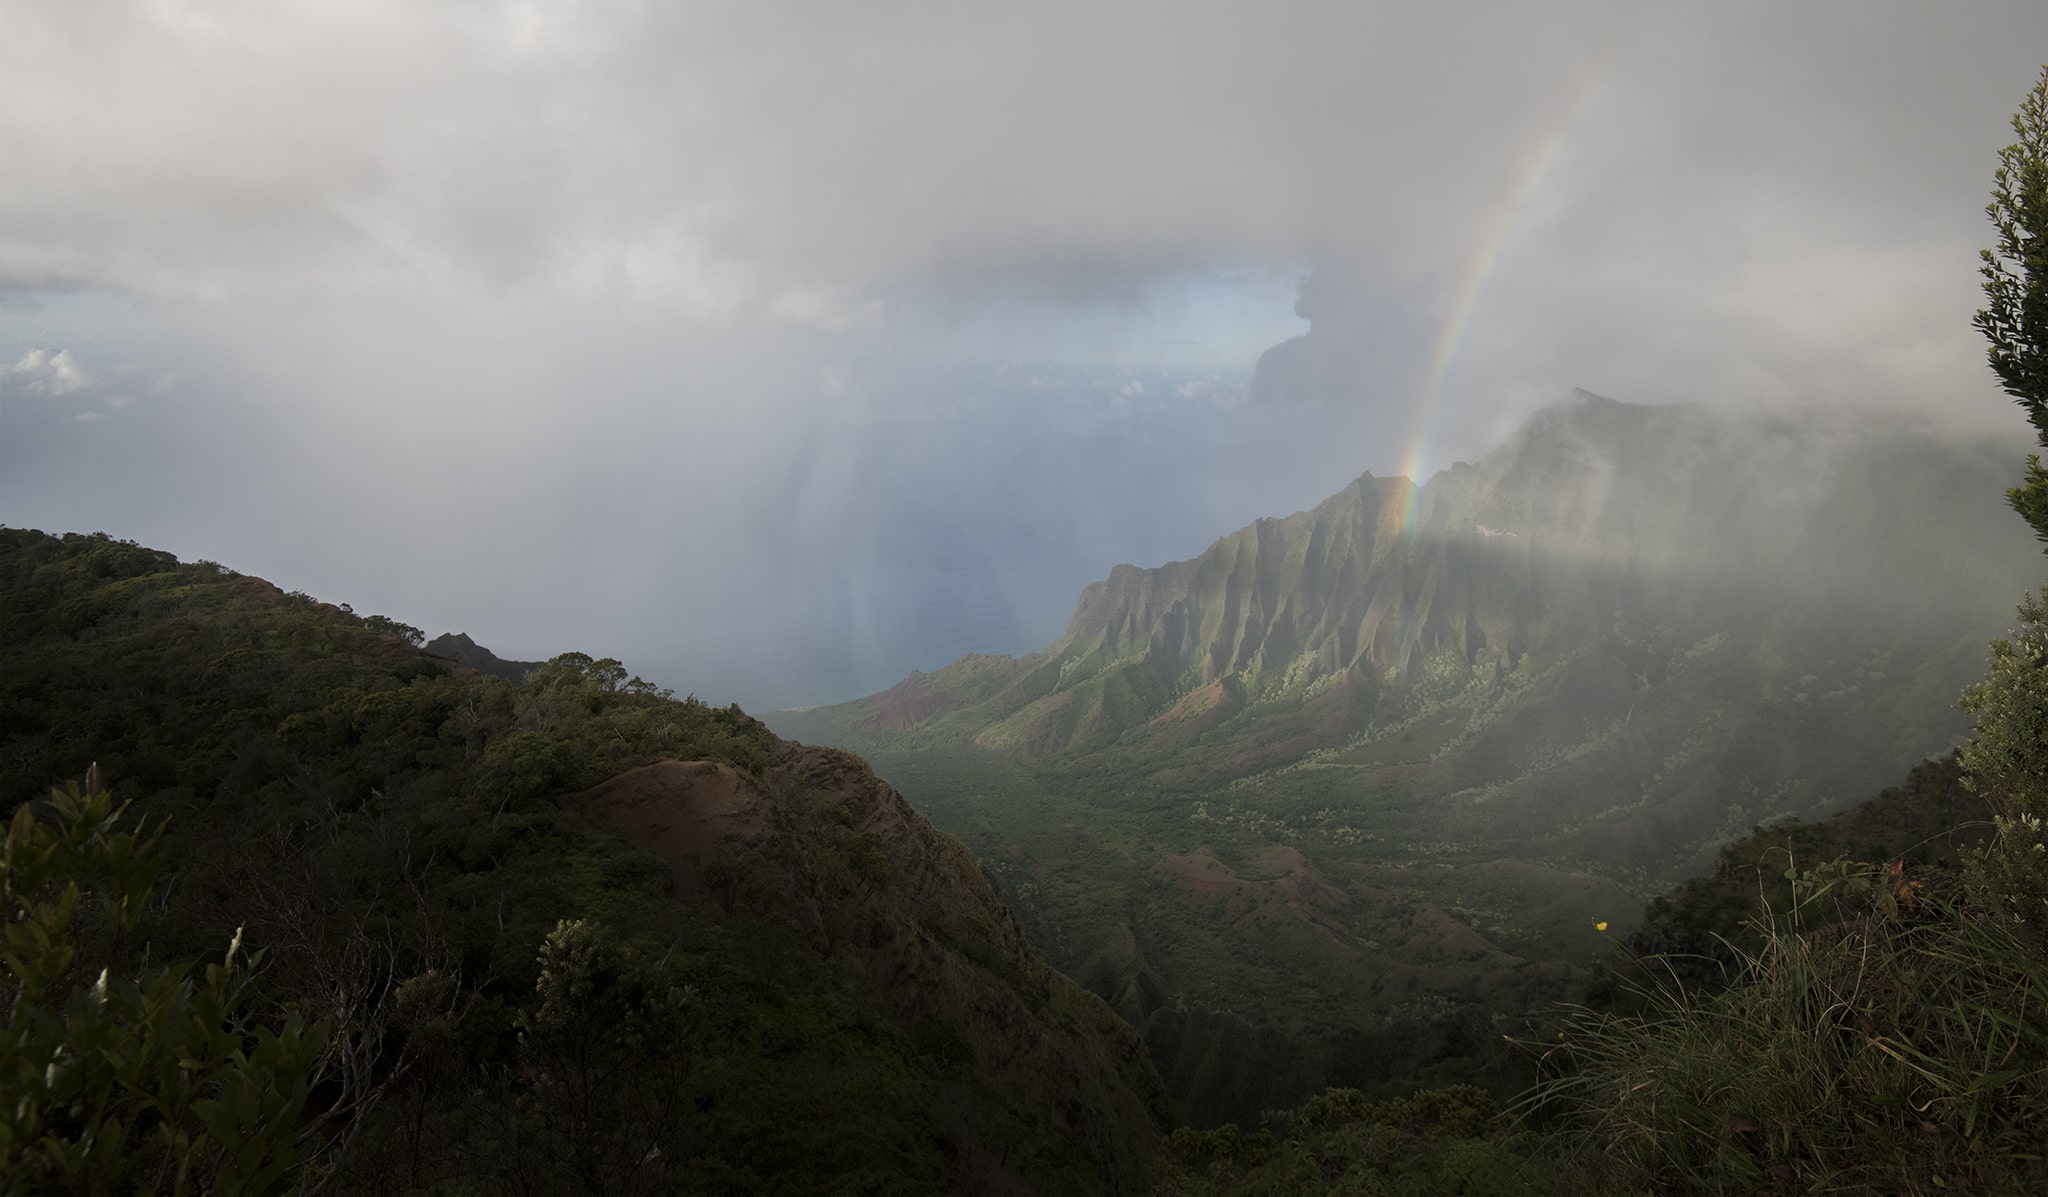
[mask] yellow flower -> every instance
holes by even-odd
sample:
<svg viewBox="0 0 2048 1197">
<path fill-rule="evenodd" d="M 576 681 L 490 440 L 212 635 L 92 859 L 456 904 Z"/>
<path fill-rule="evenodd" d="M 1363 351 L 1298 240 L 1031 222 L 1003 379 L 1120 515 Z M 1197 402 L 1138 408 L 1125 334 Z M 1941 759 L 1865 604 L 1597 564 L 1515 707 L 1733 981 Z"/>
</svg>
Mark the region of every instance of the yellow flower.
<svg viewBox="0 0 2048 1197">
<path fill-rule="evenodd" d="M 1606 933 L 1609 924 L 1605 921 L 1600 921 L 1595 923 L 1595 928 L 1597 932 Z"/>
</svg>

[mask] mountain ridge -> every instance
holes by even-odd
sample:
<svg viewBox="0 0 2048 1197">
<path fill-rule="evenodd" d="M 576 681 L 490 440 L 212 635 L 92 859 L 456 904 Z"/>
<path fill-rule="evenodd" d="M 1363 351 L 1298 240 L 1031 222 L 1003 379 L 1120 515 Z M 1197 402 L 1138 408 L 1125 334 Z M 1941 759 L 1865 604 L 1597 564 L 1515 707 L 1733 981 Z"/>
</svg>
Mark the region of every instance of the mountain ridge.
<svg viewBox="0 0 2048 1197">
<path fill-rule="evenodd" d="M 524 682 L 527 677 L 546 663 L 538 661 L 516 661 L 503 659 L 476 642 L 465 633 L 445 633 L 425 643 L 421 651 L 446 658 L 482 673 L 503 678 L 516 684 Z"/>
<path fill-rule="evenodd" d="M 1711 862 L 1718 846 L 1773 818 L 1818 816 L 1862 798 L 1955 743 L 1967 726 L 1953 704 L 2028 582 L 2033 550 L 1997 499 L 2011 467 L 2004 451 L 1845 416 L 1720 413 L 1700 406 L 1649 407 L 1583 394 L 1538 413 L 1497 450 L 1419 485 L 1365 474 L 1312 510 L 1244 525 L 1195 557 L 1149 569 L 1121 565 L 1083 591 L 1059 640 L 1025 657 L 971 656 L 850 704 L 768 716 L 785 735 L 859 749 L 937 821 L 968 839 L 1047 954 L 1144 1028 L 1157 1065 L 1198 1121 L 1245 1120 L 1257 1110 L 1211 1100 L 1226 1090 L 1284 1104 L 1323 1084 L 1379 1084 L 1362 1046 L 1396 1033 L 1466 1052 L 1488 1037 L 1460 1018 L 1515 1018 L 1568 987 L 1592 921 L 1629 928 L 1642 901 Z M 1278 924 L 1255 889 L 1234 904 L 1175 899 L 1175 864 L 1207 853 L 1237 876 L 1279 847 L 1293 849 L 1344 898 L 1334 910 L 1277 900 Z M 1503 966 L 1472 977 L 1411 963 L 1450 926 Z M 1227 1043 L 1263 1045 L 1232 1069 L 1203 1064 Z M 1262 1091 L 1259 1058 L 1301 1091 Z"/>
<path fill-rule="evenodd" d="M 1081 592 L 1063 635 L 1042 651 L 1019 658 L 972 656 L 863 700 L 869 729 L 907 729 L 968 706 L 982 708 L 978 744 L 1043 753 L 1103 744 L 1223 682 L 1215 698 L 1250 703 L 1341 685 L 1362 713 L 1381 683 L 1412 680 L 1434 653 L 1511 672 L 1530 651 L 1541 655 L 1618 611 L 1648 612 L 1661 621 L 1698 624 L 1721 617 L 1714 604 L 1744 603 L 1743 576 L 1770 572 L 1775 601 L 1836 605 L 1838 619 L 1945 619 L 1940 592 L 1906 594 L 1902 576 L 1949 572 L 1931 561 L 2001 559 L 1987 498 L 1919 539 L 1932 552 L 1902 553 L 1881 547 L 1939 493 L 1990 494 L 1985 462 L 1966 451 L 1868 429 L 1803 425 L 1777 417 L 1729 419 L 1696 407 L 1644 407 L 1585 393 L 1538 413 L 1505 446 L 1475 463 L 1458 463 L 1421 485 L 1365 474 L 1312 510 L 1252 522 L 1194 557 L 1148 569 L 1122 564 Z M 2015 576 L 1976 588 L 1973 614 L 1986 617 L 2024 581 Z M 1830 492 L 1856 487 L 1877 495 L 1877 474 L 1898 486 L 1870 512 Z M 1809 478 L 1783 472 L 1804 461 Z"/>
</svg>

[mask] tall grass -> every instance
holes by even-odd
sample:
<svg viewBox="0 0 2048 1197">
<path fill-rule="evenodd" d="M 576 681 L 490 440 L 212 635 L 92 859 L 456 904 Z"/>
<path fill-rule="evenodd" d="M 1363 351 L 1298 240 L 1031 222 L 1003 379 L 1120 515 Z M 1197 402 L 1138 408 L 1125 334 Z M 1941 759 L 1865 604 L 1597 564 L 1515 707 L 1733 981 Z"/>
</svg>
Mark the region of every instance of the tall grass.
<svg viewBox="0 0 2048 1197">
<path fill-rule="evenodd" d="M 1819 928 L 1801 929 L 1799 912 L 1761 917 L 1762 946 L 1741 954 L 1733 984 L 1717 993 L 1689 989 L 1651 959 L 1636 973 L 1640 1013 L 1623 1017 L 1583 1011 L 1546 1056 L 1551 1075 L 1530 1097 L 1531 1110 L 1560 1127 L 1566 1163 L 1586 1193 L 2048 1194 L 2048 966 L 2018 927 L 1963 897 L 1923 897 L 1875 870 L 1861 878 L 1881 900 L 1873 910 Z"/>
</svg>

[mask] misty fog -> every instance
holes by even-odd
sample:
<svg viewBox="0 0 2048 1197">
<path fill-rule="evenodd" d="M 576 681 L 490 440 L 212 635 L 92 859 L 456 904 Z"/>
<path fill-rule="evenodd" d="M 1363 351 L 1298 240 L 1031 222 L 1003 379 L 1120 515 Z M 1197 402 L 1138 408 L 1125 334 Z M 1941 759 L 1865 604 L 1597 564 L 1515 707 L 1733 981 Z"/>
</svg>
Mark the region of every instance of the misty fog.
<svg viewBox="0 0 2048 1197">
<path fill-rule="evenodd" d="M 1482 14 L 1311 3 L 1272 11 L 1203 5 L 1040 6 L 997 14 L 876 6 L 836 15 L 589 8 L 569 3 L 366 4 L 337 9 L 141 4 L 17 6 L 0 50 L 0 360 L 0 523 L 125 536 L 531 659 L 571 648 L 612 656 L 676 691 L 763 708 L 851 697 L 967 651 L 1024 652 L 1057 637 L 1079 589 L 1115 565 L 1185 558 L 1253 518 L 1312 506 L 1362 471 L 1423 477 L 1496 446 L 1530 413 L 1581 386 L 1628 401 L 1786 412 L 1817 406 L 2023 445 L 1969 326 L 1988 166 L 2048 40 L 2038 5 L 1793 11 L 1770 5 L 1497 7 Z"/>
</svg>

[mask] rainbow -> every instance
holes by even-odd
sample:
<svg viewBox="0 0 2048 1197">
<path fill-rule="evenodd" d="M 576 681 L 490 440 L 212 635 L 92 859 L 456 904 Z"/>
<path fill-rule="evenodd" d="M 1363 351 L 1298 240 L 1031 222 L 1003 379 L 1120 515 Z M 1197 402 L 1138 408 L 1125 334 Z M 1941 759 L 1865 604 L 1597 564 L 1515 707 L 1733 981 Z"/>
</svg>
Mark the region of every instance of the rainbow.
<svg viewBox="0 0 2048 1197">
<path fill-rule="evenodd" d="M 1412 483 L 1397 500 L 1397 525 L 1404 534 L 1412 530 L 1417 514 L 1417 495 L 1432 463 L 1429 457 L 1442 386 L 1493 271 L 1513 237 L 1526 224 L 1525 213 L 1542 190 L 1604 73 L 1596 65 L 1581 74 L 1560 117 L 1524 156 L 1503 195 L 1486 220 L 1454 287 L 1453 299 L 1432 346 L 1413 410 L 1413 418 L 1398 471 Z"/>
</svg>

